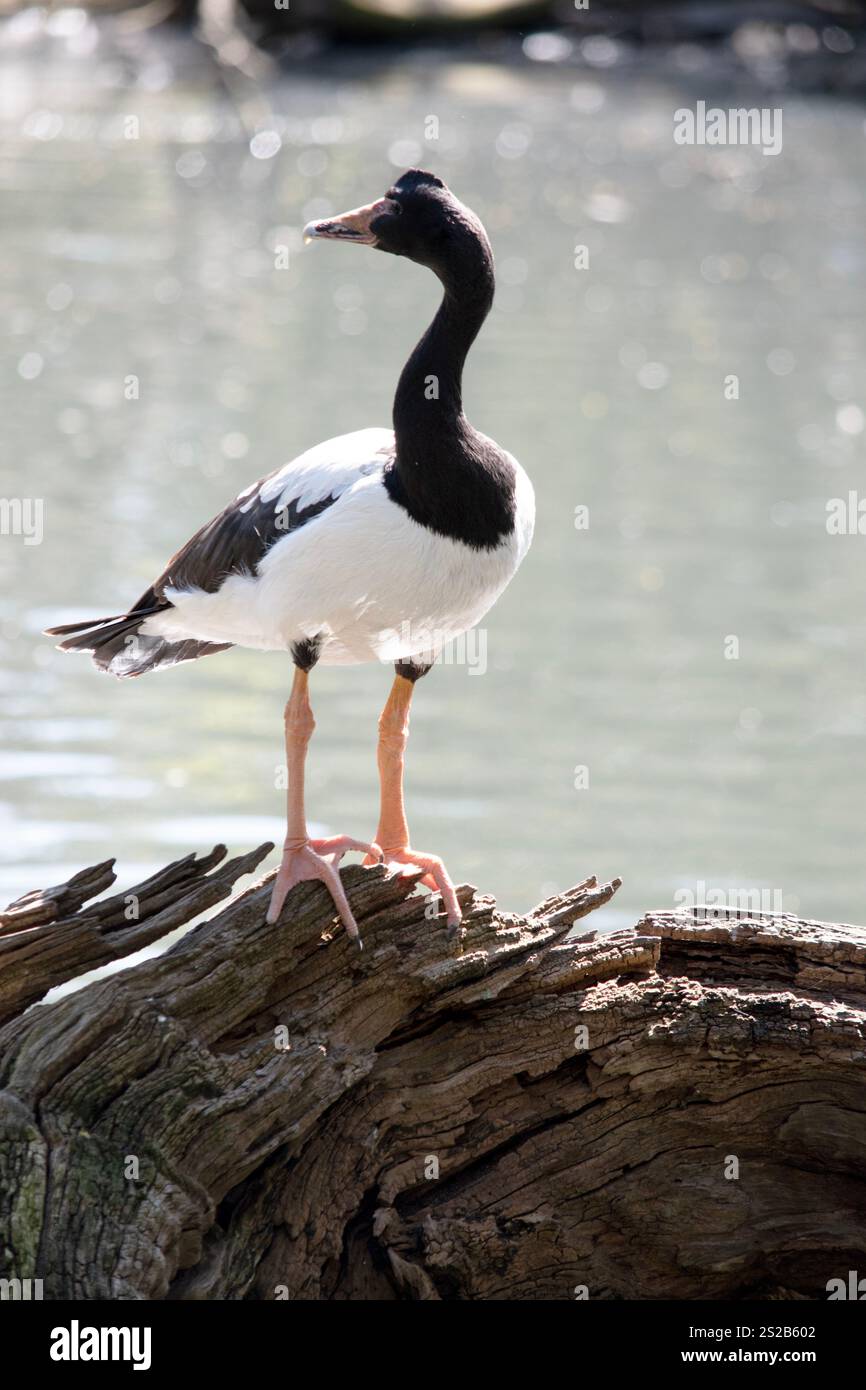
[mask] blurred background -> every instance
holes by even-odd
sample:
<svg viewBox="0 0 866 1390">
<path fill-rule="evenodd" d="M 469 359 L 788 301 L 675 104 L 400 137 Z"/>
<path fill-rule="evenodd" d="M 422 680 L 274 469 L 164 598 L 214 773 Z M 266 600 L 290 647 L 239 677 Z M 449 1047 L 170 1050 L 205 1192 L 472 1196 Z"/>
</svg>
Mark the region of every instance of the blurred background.
<svg viewBox="0 0 866 1390">
<path fill-rule="evenodd" d="M 400 366 L 437 306 L 437 282 L 416 266 L 355 248 L 301 244 L 304 222 L 378 197 L 407 165 L 434 169 L 485 221 L 498 259 L 497 304 L 469 359 L 464 396 L 471 420 L 519 457 L 536 484 L 536 542 L 520 574 L 485 622 L 487 672 L 443 664 L 417 688 L 407 794 L 414 842 L 516 911 L 592 872 L 626 880 L 603 920 L 612 927 L 684 893 L 763 889 L 767 906 L 832 920 L 864 920 L 863 788 L 866 717 L 865 536 L 828 534 L 827 502 L 863 488 L 866 262 L 866 36 L 862 7 L 851 3 L 503 4 L 488 0 L 306 0 L 20 8 L 2 0 L 0 31 L 2 391 L 2 497 L 43 501 L 42 538 L 0 535 L 2 682 L 0 896 L 5 900 L 115 854 L 123 887 L 178 855 L 223 841 L 239 851 L 283 834 L 282 711 L 292 672 L 285 657 L 239 650 L 118 684 L 39 635 L 47 623 L 124 610 L 193 531 L 251 481 L 329 435 L 387 423 Z M 386 667 L 316 671 L 307 805 L 317 827 L 368 837 L 377 823 L 376 720 L 392 676 Z M 783 150 L 675 144 L 674 111 L 697 104 L 782 110 Z"/>
</svg>

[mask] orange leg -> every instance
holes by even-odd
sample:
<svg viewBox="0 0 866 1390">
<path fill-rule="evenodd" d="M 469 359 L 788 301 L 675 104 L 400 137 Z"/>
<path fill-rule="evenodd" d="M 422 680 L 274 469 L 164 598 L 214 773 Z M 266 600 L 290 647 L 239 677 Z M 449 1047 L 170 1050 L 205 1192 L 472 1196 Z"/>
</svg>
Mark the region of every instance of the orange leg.
<svg viewBox="0 0 866 1390">
<path fill-rule="evenodd" d="M 318 880 L 324 883 L 333 898 L 339 916 L 349 935 L 361 946 L 358 929 L 340 880 L 337 866 L 346 850 L 356 850 L 366 853 L 369 862 L 379 862 L 382 857 L 378 847 L 344 836 L 311 841 L 307 832 L 304 799 L 304 779 L 307 748 L 315 727 L 308 691 L 308 674 L 296 667 L 292 691 L 284 713 L 287 774 L 287 830 L 281 864 L 275 879 L 267 915 L 268 923 L 277 921 L 290 888 L 303 881 Z"/>
<path fill-rule="evenodd" d="M 454 928 L 463 920 L 453 884 L 441 860 L 436 856 L 415 851 L 411 848 L 404 806 L 403 785 L 405 754 L 409 729 L 409 711 L 414 687 L 412 681 L 398 674 L 379 720 L 379 738 L 377 754 L 381 792 L 380 815 L 376 842 L 381 848 L 386 862 L 403 866 L 416 866 L 425 870 L 421 883 L 441 894 L 449 928 Z M 375 862 L 369 856 L 366 863 Z"/>
</svg>

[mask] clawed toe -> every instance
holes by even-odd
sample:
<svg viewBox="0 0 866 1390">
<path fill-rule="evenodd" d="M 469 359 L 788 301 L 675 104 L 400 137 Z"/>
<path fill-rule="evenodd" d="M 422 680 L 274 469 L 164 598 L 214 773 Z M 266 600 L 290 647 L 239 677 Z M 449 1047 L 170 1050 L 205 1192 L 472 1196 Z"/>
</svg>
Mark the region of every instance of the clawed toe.
<svg viewBox="0 0 866 1390">
<path fill-rule="evenodd" d="M 358 927 L 348 902 L 337 867 L 346 851 L 356 850 L 365 854 L 370 862 L 380 862 L 383 854 L 378 845 L 373 845 L 345 836 L 309 841 L 305 844 L 286 847 L 274 883 L 265 921 L 271 924 L 277 921 L 289 892 L 299 883 L 307 881 L 321 881 L 330 893 L 340 919 L 350 937 L 363 949 Z"/>
<path fill-rule="evenodd" d="M 372 844 L 358 840 L 348 836 L 339 836 L 323 839 L 316 839 L 309 842 L 314 851 L 326 859 L 335 867 L 339 865 L 345 853 L 351 851 L 356 851 L 365 854 L 364 864 L 374 864 L 382 862 L 383 856 L 381 848 L 374 841 Z"/>
<path fill-rule="evenodd" d="M 415 867 L 423 870 L 420 882 L 434 892 L 439 892 L 446 914 L 448 928 L 451 933 L 462 923 L 462 911 L 458 902 L 454 885 L 442 861 L 438 856 L 423 853 L 406 846 L 398 849 L 386 850 L 384 855 L 385 863 L 394 875 L 405 872 L 407 868 Z"/>
</svg>

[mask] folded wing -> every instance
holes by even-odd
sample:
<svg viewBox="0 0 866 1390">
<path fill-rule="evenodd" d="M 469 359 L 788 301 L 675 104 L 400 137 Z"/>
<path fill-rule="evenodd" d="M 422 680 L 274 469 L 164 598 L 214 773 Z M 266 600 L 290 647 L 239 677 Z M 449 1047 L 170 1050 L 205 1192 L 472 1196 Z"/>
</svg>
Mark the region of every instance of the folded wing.
<svg viewBox="0 0 866 1390">
<path fill-rule="evenodd" d="M 143 621 L 174 606 L 166 591 L 200 590 L 215 594 L 228 577 L 238 574 L 256 576 L 260 563 L 272 545 L 326 511 L 360 477 L 382 469 L 394 448 L 392 431 L 372 427 L 322 443 L 249 487 L 198 532 L 174 555 L 162 573 L 127 613 L 48 628 L 47 634 L 65 637 L 59 648 L 66 651 L 88 651 L 99 668 L 121 677 L 141 675 L 147 671 L 228 649 L 232 644 L 185 640 L 173 641 L 140 633 Z"/>
</svg>

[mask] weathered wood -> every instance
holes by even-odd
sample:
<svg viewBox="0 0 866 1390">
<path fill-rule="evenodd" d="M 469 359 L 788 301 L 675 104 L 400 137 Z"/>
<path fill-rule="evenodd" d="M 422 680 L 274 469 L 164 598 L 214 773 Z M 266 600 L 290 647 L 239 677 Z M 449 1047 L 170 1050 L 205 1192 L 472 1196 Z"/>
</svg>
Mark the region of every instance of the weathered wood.
<svg viewBox="0 0 866 1390">
<path fill-rule="evenodd" d="M 215 873 L 209 872 L 225 858 L 226 848 L 218 845 L 200 861 L 192 854 L 174 862 L 134 888 L 84 907 L 85 903 L 114 883 L 113 859 L 81 871 L 63 885 L 31 893 L 13 903 L 0 917 L 0 1023 L 15 1016 L 54 986 L 146 947 L 229 895 L 237 879 L 257 866 L 273 847 L 269 842 L 246 856 L 230 861 Z"/>
<path fill-rule="evenodd" d="M 449 943 L 437 901 L 416 890 L 416 876 L 352 867 L 343 876 L 365 942 L 363 955 L 332 925 L 331 903 L 319 884 L 294 889 L 278 924 L 265 923 L 269 882 L 259 883 L 193 929 L 166 954 L 9 1021 L 0 1031 L 0 1277 L 43 1278 L 45 1298 L 570 1299 L 584 1286 L 591 1298 L 811 1297 L 866 1259 L 866 931 L 775 916 L 703 916 L 700 910 L 648 914 L 634 929 L 569 936 L 574 922 L 611 897 L 619 883 L 588 880 L 519 918 L 466 885 L 458 890 L 466 917 L 461 940 Z"/>
</svg>

